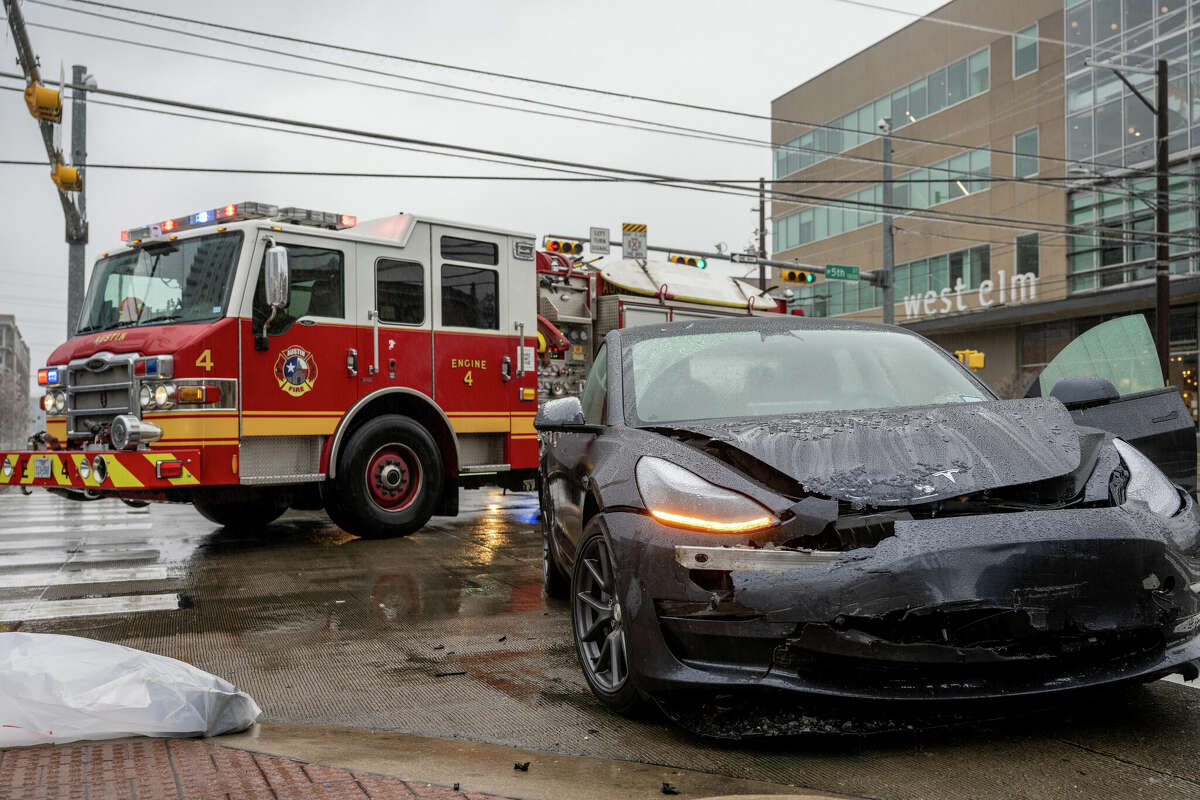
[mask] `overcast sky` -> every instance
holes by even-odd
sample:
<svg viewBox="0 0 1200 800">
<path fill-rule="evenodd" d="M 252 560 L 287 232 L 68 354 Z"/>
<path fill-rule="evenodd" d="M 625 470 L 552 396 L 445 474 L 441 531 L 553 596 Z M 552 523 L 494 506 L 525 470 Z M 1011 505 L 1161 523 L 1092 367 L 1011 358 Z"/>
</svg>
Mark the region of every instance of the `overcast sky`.
<svg viewBox="0 0 1200 800">
<path fill-rule="evenodd" d="M 825 0 L 676 0 L 581 2 L 404 2 L 342 3 L 113 0 L 120 4 L 450 64 L 765 114 L 773 98 L 911 22 L 911 18 Z M 251 43 L 394 73 L 759 139 L 770 139 L 768 123 L 568 91 L 190 27 L 224 42 L 206 41 L 24 2 L 26 21 L 129 40 L 109 41 L 31 26 L 29 32 L 46 79 L 84 63 L 100 87 L 496 150 L 689 176 L 751 179 L 770 174 L 770 150 L 609 127 L 324 80 L 142 48 L 131 42 L 150 43 L 422 91 L 468 95 L 234 46 L 228 42 Z M 245 199 L 346 213 L 367 219 L 403 211 L 537 233 L 572 232 L 634 220 L 648 224 L 650 242 L 707 249 L 721 241 L 738 251 L 747 245 L 757 222 L 754 200 L 634 184 L 519 183 L 92 171 L 87 174 L 87 201 L 91 235 L 86 262 L 119 245 L 119 230 Z M 93 163 L 445 174 L 551 174 L 538 171 L 175 118 L 93 104 L 88 111 L 88 159 Z M 45 167 L 0 166 L 0 313 L 15 313 L 37 369 L 66 334 L 66 253 L 61 208 Z M 44 159 L 38 129 L 17 92 L 0 91 L 0 159 Z M 5 22 L 0 33 L 0 69 L 14 73 L 15 48 Z M 941 3 L 928 0 L 886 0 L 893 7 L 926 14 Z M 103 11 L 64 0 L 55 5 Z M 62 138 L 69 143 L 69 102 Z M 143 21 L 170 26 L 174 23 L 146 16 Z"/>
</svg>

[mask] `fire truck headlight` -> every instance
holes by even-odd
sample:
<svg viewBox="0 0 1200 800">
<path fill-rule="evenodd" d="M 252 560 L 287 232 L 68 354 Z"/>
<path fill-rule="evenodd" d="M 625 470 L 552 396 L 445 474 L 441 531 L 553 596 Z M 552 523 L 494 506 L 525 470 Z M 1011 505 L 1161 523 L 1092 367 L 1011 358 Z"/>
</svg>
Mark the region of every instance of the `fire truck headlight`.
<svg viewBox="0 0 1200 800">
<path fill-rule="evenodd" d="M 0 473 L 2 473 L 4 478 L 9 478 L 12 474 L 14 469 L 12 464 L 13 463 L 7 460 L 4 460 L 2 466 L 0 466 Z"/>
<path fill-rule="evenodd" d="M 65 410 L 66 404 L 66 393 L 61 391 L 52 392 L 52 410 L 56 413 L 61 414 Z"/>
<path fill-rule="evenodd" d="M 91 474 L 91 463 L 85 458 L 78 463 L 78 471 L 81 478 L 87 480 Z"/>
<path fill-rule="evenodd" d="M 154 392 L 154 400 L 157 407 L 162 408 L 169 408 L 174 404 L 176 392 L 175 384 L 167 383 L 156 385 Z"/>
<path fill-rule="evenodd" d="M 42 399 L 41 406 L 44 411 L 48 413 L 53 411 L 54 403 L 54 398 L 52 393 L 47 393 Z"/>
<path fill-rule="evenodd" d="M 140 388 L 139 395 L 139 402 L 141 409 L 146 410 L 150 408 L 154 405 L 154 394 L 150 386 L 144 385 Z"/>
</svg>

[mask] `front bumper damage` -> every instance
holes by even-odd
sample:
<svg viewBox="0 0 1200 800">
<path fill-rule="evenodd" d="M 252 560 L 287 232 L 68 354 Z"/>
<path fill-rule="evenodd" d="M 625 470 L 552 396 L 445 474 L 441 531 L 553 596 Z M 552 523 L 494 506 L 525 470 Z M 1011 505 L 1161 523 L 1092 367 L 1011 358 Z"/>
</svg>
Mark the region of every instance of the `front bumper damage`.
<svg viewBox="0 0 1200 800">
<path fill-rule="evenodd" d="M 874 545 L 840 553 L 781 548 L 768 539 L 729 545 L 729 537 L 670 529 L 641 513 L 609 512 L 604 517 L 618 570 L 618 585 L 629 620 L 626 629 L 637 686 L 653 696 L 687 689 L 728 690 L 737 687 L 783 690 L 816 698 L 905 701 L 989 700 L 1049 694 L 1179 673 L 1194 679 L 1200 650 L 1200 558 L 1196 558 L 1197 515 L 1190 497 L 1177 517 L 1167 521 L 1132 506 L 976 515 L 897 522 L 894 534 Z"/>
</svg>

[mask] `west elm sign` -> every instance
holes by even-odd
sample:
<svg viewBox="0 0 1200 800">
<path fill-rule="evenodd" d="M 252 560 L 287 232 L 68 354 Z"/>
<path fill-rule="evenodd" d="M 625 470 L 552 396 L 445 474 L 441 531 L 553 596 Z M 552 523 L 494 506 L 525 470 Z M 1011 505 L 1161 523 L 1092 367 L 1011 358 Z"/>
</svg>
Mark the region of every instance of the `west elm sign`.
<svg viewBox="0 0 1200 800">
<path fill-rule="evenodd" d="M 957 279 L 953 288 L 943 288 L 939 292 L 931 290 L 923 294 L 909 295 L 903 298 L 906 320 L 925 315 L 946 314 L 956 311 L 961 312 L 976 308 L 986 308 L 994 304 L 1018 304 L 1036 300 L 1037 275 L 1031 272 L 1008 275 L 1000 269 L 995 280 L 983 280 L 977 289 L 971 290 L 966 287 L 961 278 Z M 975 304 L 967 304 L 973 294 L 977 295 Z"/>
</svg>

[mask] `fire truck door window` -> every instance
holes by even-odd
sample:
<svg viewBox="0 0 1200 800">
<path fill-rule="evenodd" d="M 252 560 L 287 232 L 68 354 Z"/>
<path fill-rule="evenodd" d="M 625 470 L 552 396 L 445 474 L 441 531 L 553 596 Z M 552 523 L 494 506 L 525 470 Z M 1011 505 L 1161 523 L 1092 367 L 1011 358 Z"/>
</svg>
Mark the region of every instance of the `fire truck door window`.
<svg viewBox="0 0 1200 800">
<path fill-rule="evenodd" d="M 425 300 L 424 267 L 417 262 L 380 259 L 376 263 L 376 304 L 381 322 L 419 325 L 424 322 Z"/>
<path fill-rule="evenodd" d="M 441 326 L 451 326 L 499 330 L 499 274 L 496 270 L 467 267 L 444 264 L 441 268 Z M 452 237 L 442 237 L 444 241 Z"/>
<path fill-rule="evenodd" d="M 446 259 L 471 263 L 490 265 L 498 265 L 499 261 L 497 243 L 466 239 L 450 236 L 442 236 L 440 240 L 441 256 Z"/>
<path fill-rule="evenodd" d="M 340 251 L 283 243 L 287 250 L 290 279 L 289 305 L 278 311 L 268 331 L 268 335 L 276 335 L 287 331 L 297 319 L 305 316 L 335 318 L 345 318 L 344 285 L 344 258 Z M 270 313 L 265 294 L 265 271 L 261 264 L 254 298 L 253 321 L 255 330 L 260 330 Z"/>
</svg>

